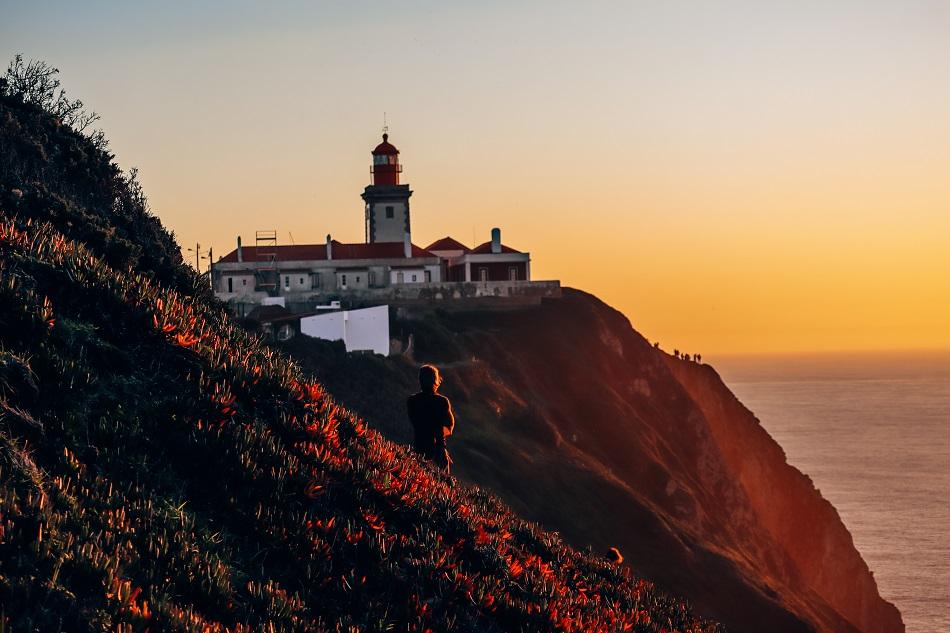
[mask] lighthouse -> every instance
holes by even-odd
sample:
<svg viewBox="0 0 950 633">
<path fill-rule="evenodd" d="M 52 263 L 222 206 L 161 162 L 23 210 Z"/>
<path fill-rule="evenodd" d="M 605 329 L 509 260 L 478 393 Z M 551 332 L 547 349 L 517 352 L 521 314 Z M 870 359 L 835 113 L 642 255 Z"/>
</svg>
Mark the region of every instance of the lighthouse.
<svg viewBox="0 0 950 633">
<path fill-rule="evenodd" d="M 365 187 L 362 197 L 365 203 L 365 243 L 390 242 L 410 243 L 411 237 L 409 199 L 412 193 L 407 184 L 400 184 L 401 165 L 399 161 L 399 150 L 389 142 L 389 135 L 385 132 L 382 136 L 382 142 L 372 150 L 372 184 Z"/>
</svg>

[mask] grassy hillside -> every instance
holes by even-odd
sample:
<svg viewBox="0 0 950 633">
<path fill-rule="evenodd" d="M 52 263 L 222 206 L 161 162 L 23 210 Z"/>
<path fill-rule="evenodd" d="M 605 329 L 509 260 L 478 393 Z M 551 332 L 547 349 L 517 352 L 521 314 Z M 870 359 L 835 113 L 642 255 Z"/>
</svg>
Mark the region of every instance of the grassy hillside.
<svg viewBox="0 0 950 633">
<path fill-rule="evenodd" d="M 140 191 L 90 139 L 70 129 L 37 104 L 4 90 L 0 97 L 0 617 L 3 631 L 252 631 L 443 631 L 714 631 L 720 627 L 696 619 L 687 604 L 599 558 L 569 548 L 558 537 L 516 517 L 491 494 L 431 470 L 340 406 L 295 364 L 237 329 L 181 262 L 173 239 L 148 212 Z"/>
</svg>

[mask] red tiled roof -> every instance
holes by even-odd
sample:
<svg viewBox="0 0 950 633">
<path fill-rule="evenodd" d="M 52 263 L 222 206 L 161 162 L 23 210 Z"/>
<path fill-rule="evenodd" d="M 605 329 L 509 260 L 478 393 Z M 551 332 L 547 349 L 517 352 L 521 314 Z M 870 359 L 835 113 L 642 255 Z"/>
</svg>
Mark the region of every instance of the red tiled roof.
<svg viewBox="0 0 950 633">
<path fill-rule="evenodd" d="M 476 247 L 469 252 L 473 254 L 491 254 L 492 252 L 491 248 L 492 244 L 490 240 Z M 502 244 L 501 249 L 501 253 L 520 253 L 522 252 Z"/>
<path fill-rule="evenodd" d="M 267 251 L 272 251 L 276 252 L 278 261 L 288 261 L 326 259 L 326 247 L 324 243 L 317 245 L 308 245 L 278 246 L 275 248 L 261 248 L 262 252 Z M 242 248 L 243 260 L 246 262 L 254 262 L 258 261 L 257 252 L 257 247 L 253 246 L 245 246 Z M 237 250 L 233 250 L 218 261 L 226 263 L 237 262 Z"/>
<path fill-rule="evenodd" d="M 388 242 L 343 244 L 334 240 L 332 244 L 332 260 L 363 259 L 392 259 L 404 257 L 404 246 L 402 242 Z M 276 261 L 303 261 L 326 260 L 326 244 L 313 244 L 311 245 L 290 245 L 261 248 L 261 253 L 276 252 Z M 258 257 L 258 246 L 246 246 L 242 248 L 244 262 L 264 261 L 265 255 Z M 412 244 L 412 257 L 436 257 L 432 252 Z M 238 261 L 236 248 L 218 261 L 225 263 L 234 263 Z"/>
<path fill-rule="evenodd" d="M 425 248 L 429 251 L 451 251 L 460 250 L 467 253 L 470 250 L 467 246 L 448 236 L 446 236 L 434 242 Z"/>
</svg>

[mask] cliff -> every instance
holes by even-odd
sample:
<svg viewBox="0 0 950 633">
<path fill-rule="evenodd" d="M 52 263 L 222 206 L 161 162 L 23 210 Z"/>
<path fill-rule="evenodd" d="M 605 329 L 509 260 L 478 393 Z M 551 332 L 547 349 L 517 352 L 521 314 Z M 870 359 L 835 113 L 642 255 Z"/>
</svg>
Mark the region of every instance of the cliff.
<svg viewBox="0 0 950 633">
<path fill-rule="evenodd" d="M 904 630 L 898 610 L 878 596 L 875 582 L 833 507 L 815 490 L 808 478 L 787 463 L 782 450 L 707 365 L 677 359 L 650 345 L 621 314 L 586 293 L 567 289 L 563 298 L 535 308 L 506 312 L 403 312 L 396 320 L 396 335 L 414 341 L 409 355 L 387 359 L 344 354 L 339 345 L 302 339 L 286 344 L 291 354 L 325 381 L 329 389 L 400 443 L 410 441 L 410 430 L 404 416 L 403 398 L 415 388 L 415 368 L 422 362 L 435 362 L 446 373 L 443 391 L 455 402 L 459 425 L 450 445 L 459 477 L 496 490 L 517 512 L 561 533 L 571 543 L 600 550 L 617 545 L 633 567 L 664 586 L 674 587 L 692 600 L 700 612 L 724 623 L 732 631 L 833 631 L 896 632 Z"/>
<path fill-rule="evenodd" d="M 854 547 L 852 538 L 832 505 L 823 498 L 806 475 L 786 464 L 784 453 L 765 431 L 751 412 L 739 402 L 710 367 L 696 367 L 672 360 L 673 373 L 687 390 L 707 420 L 714 438 L 733 474 L 745 490 L 761 524 L 790 559 L 803 585 L 818 594 L 863 631 L 903 630 L 896 608 L 878 598 L 876 583 L 866 564 Z"/>
</svg>

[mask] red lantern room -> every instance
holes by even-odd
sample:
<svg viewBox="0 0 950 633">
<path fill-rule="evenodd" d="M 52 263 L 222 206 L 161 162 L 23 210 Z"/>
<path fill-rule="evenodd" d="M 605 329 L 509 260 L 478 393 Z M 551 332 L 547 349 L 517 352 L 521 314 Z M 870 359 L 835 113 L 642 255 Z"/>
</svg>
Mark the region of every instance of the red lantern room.
<svg viewBox="0 0 950 633">
<path fill-rule="evenodd" d="M 372 152 L 373 162 L 371 169 L 373 176 L 373 184 L 376 186 L 394 186 L 399 184 L 399 174 L 402 170 L 398 160 L 398 156 L 399 152 L 397 148 L 388 142 L 388 134 L 384 133 L 382 136 L 383 140 Z"/>
</svg>

